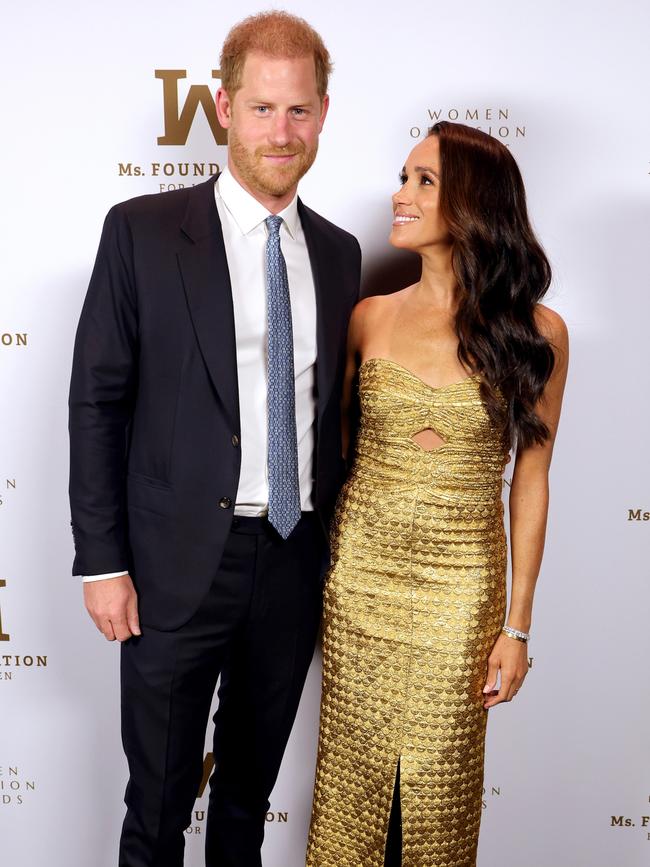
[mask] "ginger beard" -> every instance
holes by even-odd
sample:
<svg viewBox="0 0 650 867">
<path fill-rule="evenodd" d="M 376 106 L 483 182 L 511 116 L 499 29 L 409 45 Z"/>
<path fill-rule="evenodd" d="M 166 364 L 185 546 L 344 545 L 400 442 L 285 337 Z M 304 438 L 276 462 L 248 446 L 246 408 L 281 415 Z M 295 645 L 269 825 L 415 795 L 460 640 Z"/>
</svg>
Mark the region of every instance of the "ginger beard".
<svg viewBox="0 0 650 867">
<path fill-rule="evenodd" d="M 267 195 L 277 197 L 285 196 L 306 173 L 315 161 L 318 148 L 317 140 L 312 148 L 308 148 L 303 142 L 297 139 L 280 148 L 270 145 L 258 147 L 253 150 L 247 148 L 238 137 L 235 128 L 231 127 L 228 137 L 228 145 L 230 156 L 239 174 L 246 185 Z M 267 155 L 284 156 L 295 153 L 294 159 L 284 165 L 270 165 L 266 159 Z"/>
</svg>

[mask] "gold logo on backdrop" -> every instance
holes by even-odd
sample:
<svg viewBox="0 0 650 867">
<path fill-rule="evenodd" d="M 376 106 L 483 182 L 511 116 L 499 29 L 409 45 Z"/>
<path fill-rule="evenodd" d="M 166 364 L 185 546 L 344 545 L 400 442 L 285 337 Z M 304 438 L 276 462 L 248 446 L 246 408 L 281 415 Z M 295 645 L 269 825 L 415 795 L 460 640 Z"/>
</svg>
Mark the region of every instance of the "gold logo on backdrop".
<svg viewBox="0 0 650 867">
<path fill-rule="evenodd" d="M 208 122 L 216 144 L 221 145 L 227 144 L 227 133 L 219 123 L 216 112 L 215 98 L 207 84 L 191 85 L 181 111 L 179 111 L 179 103 L 178 82 L 187 77 L 187 71 L 176 69 L 157 69 L 154 76 L 163 82 L 164 134 L 156 139 L 159 145 L 185 145 L 197 111 L 200 105 Z M 211 70 L 212 79 L 220 79 L 221 70 Z"/>
<path fill-rule="evenodd" d="M 35 791 L 36 787 L 36 783 L 33 779 L 27 780 L 22 777 L 17 766 L 10 766 L 6 768 L 0 766 L 0 784 L 1 802 L 2 806 L 13 805 L 23 805 L 26 793 Z"/>
<path fill-rule="evenodd" d="M 182 69 L 156 69 L 153 74 L 163 83 L 163 112 L 164 134 L 157 137 L 157 145 L 186 147 L 190 132 L 198 114 L 203 114 L 210 128 L 215 145 L 227 146 L 227 131 L 219 124 L 216 112 L 215 96 L 207 84 L 190 85 L 183 102 L 179 94 L 179 82 L 187 77 L 187 71 Z M 157 178 L 155 185 L 159 193 L 185 188 L 219 173 L 221 169 L 219 162 L 214 161 L 212 153 L 207 159 L 162 162 L 158 156 L 159 152 L 153 152 L 143 160 L 125 160 L 117 163 L 117 177 L 141 179 L 148 177 Z M 220 70 L 211 70 L 212 78 L 220 79 Z"/>
<path fill-rule="evenodd" d="M 0 604 L 0 641 L 10 641 L 10 634 L 3 632 L 2 621 L 2 610 Z M 6 587 L 6 579 L 0 579 L 0 589 Z"/>
<path fill-rule="evenodd" d="M 0 335 L 0 345 L 4 347 L 13 346 L 28 346 L 28 333 L 17 333 L 6 332 L 1 334 Z"/>
<path fill-rule="evenodd" d="M 628 514 L 627 521 L 641 521 L 645 522 L 650 521 L 650 511 L 643 511 L 640 509 L 628 509 Z"/>
<path fill-rule="evenodd" d="M 409 134 L 411 139 L 419 139 L 426 136 L 430 127 L 440 121 L 445 120 L 461 123 L 477 128 L 498 139 L 508 146 L 513 139 L 525 138 L 527 133 L 526 126 L 511 119 L 511 109 L 506 107 L 453 106 L 447 107 L 426 108 L 427 118 L 425 124 L 416 124 L 410 128 Z"/>
<path fill-rule="evenodd" d="M 639 830 L 636 833 L 642 832 L 647 842 L 650 842 L 650 815 L 644 814 L 645 815 L 637 814 L 635 817 L 618 814 L 620 815 L 610 815 L 609 826 L 611 828 L 631 829 L 635 828 Z M 650 796 L 648 796 L 648 803 L 650 803 Z M 647 812 L 647 805 L 645 808 Z"/>
</svg>

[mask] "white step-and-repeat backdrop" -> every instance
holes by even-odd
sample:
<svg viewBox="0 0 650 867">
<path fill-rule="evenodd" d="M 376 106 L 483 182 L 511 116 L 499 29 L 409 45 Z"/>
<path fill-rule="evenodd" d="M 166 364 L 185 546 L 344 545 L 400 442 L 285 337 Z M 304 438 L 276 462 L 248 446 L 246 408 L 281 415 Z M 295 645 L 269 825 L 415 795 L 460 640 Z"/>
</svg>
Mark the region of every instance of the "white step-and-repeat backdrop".
<svg viewBox="0 0 650 867">
<path fill-rule="evenodd" d="M 407 152 L 438 118 L 478 125 L 511 147 L 525 176 L 534 223 L 553 263 L 555 278 L 548 302 L 566 318 L 572 335 L 572 363 L 554 465 L 547 551 L 538 590 L 530 651 L 533 668 L 519 699 L 490 713 L 479 867 L 642 867 L 650 862 L 650 765 L 648 749 L 650 471 L 648 467 L 650 370 L 648 363 L 650 206 L 650 6 L 641 0 L 435 3 L 410 0 L 395 3 L 304 0 L 285 4 L 320 30 L 335 60 L 330 112 L 316 164 L 300 187 L 304 201 L 358 236 L 364 251 L 366 292 L 396 289 L 408 279 L 410 263 L 395 259 L 387 244 L 391 196 Z M 82 608 L 81 587 L 70 576 L 72 541 L 68 524 L 66 402 L 73 336 L 105 213 L 115 201 L 199 182 L 225 163 L 226 151 L 213 109 L 220 45 L 232 23 L 262 7 L 248 0 L 216 4 L 206 0 L 87 3 L 26 0 L 5 6 L 3 18 L 3 96 L 0 258 L 0 863 L 5 867 L 110 867 L 115 864 L 126 772 L 119 737 L 118 648 L 103 641 Z M 298 867 L 303 863 L 314 763 L 320 672 L 315 659 L 267 821 L 264 867 Z M 201 792 L 187 836 L 187 865 L 201 865 L 207 796 Z"/>
</svg>

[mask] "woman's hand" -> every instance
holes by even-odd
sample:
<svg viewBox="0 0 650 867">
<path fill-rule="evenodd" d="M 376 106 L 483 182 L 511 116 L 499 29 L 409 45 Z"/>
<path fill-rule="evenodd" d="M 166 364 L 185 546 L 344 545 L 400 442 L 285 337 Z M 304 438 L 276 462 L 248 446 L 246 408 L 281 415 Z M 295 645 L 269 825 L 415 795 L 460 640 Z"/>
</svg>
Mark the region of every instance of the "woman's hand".
<svg viewBox="0 0 650 867">
<path fill-rule="evenodd" d="M 484 708 L 488 709 L 499 703 L 512 700 L 519 690 L 528 672 L 528 661 L 527 644 L 501 633 L 495 644 L 488 660 L 487 679 L 483 690 L 484 696 Z M 500 671 L 500 689 L 496 689 L 497 675 Z"/>
</svg>

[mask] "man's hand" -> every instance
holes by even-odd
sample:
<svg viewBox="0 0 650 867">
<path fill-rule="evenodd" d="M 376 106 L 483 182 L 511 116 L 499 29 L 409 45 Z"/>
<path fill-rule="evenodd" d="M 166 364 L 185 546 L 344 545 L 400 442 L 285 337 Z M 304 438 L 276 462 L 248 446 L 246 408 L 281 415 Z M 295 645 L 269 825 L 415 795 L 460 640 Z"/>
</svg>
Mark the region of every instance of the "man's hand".
<svg viewBox="0 0 650 867">
<path fill-rule="evenodd" d="M 121 642 L 141 634 L 139 623 L 137 595 L 129 574 L 113 578 L 84 583 L 84 598 L 85 606 L 96 626 L 109 641 L 117 640 Z"/>
</svg>

